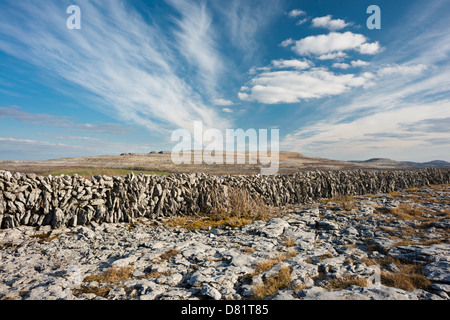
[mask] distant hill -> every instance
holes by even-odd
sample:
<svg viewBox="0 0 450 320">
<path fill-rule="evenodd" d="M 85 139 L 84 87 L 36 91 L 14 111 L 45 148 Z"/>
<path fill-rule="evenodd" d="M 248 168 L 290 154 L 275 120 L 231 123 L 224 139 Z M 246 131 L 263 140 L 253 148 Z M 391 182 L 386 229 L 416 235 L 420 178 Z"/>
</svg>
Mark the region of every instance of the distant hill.
<svg viewBox="0 0 450 320">
<path fill-rule="evenodd" d="M 44 174 L 69 170 L 76 172 L 80 170 L 100 170 L 126 170 L 153 172 L 178 173 L 187 173 L 200 172 L 221 175 L 231 175 L 261 174 L 261 168 L 269 165 L 253 160 L 258 160 L 254 153 L 246 152 L 245 164 L 238 163 L 236 158 L 231 164 L 224 160 L 223 164 L 210 164 L 204 163 L 198 164 L 193 161 L 195 152 L 190 155 L 191 163 L 175 164 L 172 160 L 170 151 L 153 152 L 147 153 L 125 153 L 114 155 L 109 155 L 52 159 L 44 161 L 12 161 L 0 160 L 0 170 L 7 170 L 13 172 Z M 308 156 L 297 152 L 279 151 L 278 174 L 288 174 L 303 171 L 325 170 L 351 170 L 355 169 L 394 170 L 417 169 L 429 167 L 436 168 L 450 169 L 450 162 L 438 160 L 422 163 L 408 161 L 402 162 L 386 158 L 374 158 L 362 161 L 345 161 L 314 157 Z"/>
<path fill-rule="evenodd" d="M 349 162 L 361 164 L 378 167 L 383 168 L 381 167 L 397 168 L 395 167 L 402 168 L 409 167 L 409 164 L 401 162 L 386 158 L 373 158 L 371 159 L 359 161 L 349 161 Z"/>
<path fill-rule="evenodd" d="M 368 165 L 372 165 L 380 167 L 421 167 L 426 168 L 424 167 L 439 168 L 450 167 L 450 162 L 442 160 L 436 160 L 422 163 L 418 162 L 406 161 L 398 161 L 386 158 L 372 158 L 372 159 L 357 161 L 350 161 L 348 162 L 363 164 Z"/>
<path fill-rule="evenodd" d="M 442 160 L 433 160 L 435 161 L 431 161 L 422 163 L 406 161 L 401 162 L 408 165 L 423 167 L 439 167 L 437 168 L 446 167 L 450 167 L 450 162 L 449 162 Z"/>
</svg>

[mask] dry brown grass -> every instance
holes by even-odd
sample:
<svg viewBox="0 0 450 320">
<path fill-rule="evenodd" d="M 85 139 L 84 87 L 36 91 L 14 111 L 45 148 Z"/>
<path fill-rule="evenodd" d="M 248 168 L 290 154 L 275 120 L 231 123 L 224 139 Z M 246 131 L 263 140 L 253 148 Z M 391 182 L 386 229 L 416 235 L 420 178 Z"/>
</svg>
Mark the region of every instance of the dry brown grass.
<svg viewBox="0 0 450 320">
<path fill-rule="evenodd" d="M 343 275 L 340 279 L 336 278 L 328 280 L 327 290 L 328 289 L 332 290 L 345 289 L 353 285 L 359 286 L 362 287 L 366 287 L 367 285 L 367 280 L 363 278 L 356 277 L 351 275 Z"/>
<path fill-rule="evenodd" d="M 423 209 L 415 208 L 412 206 L 408 204 L 402 203 L 400 203 L 397 208 L 392 208 L 389 210 L 391 214 L 395 215 L 398 219 L 403 220 L 419 220 L 422 218 L 422 214 L 424 211 Z"/>
<path fill-rule="evenodd" d="M 424 208 L 419 208 L 409 204 L 405 203 L 401 203 L 395 208 L 377 208 L 376 211 L 385 214 L 390 214 L 394 216 L 398 220 L 409 220 L 430 221 L 434 221 L 435 219 L 422 216 L 424 213 L 428 213 L 435 214 L 435 213 Z"/>
<path fill-rule="evenodd" d="M 142 278 L 147 279 L 156 279 L 162 276 L 170 276 L 172 273 L 168 271 L 161 272 L 157 271 L 153 271 L 147 274 Z"/>
<path fill-rule="evenodd" d="M 255 251 L 255 249 L 251 247 L 243 247 L 242 250 L 243 251 L 246 253 L 254 253 Z"/>
<path fill-rule="evenodd" d="M 84 278 L 83 282 L 91 282 L 95 281 L 99 283 L 115 283 L 120 281 L 124 281 L 128 280 L 132 278 L 132 274 L 134 271 L 134 267 L 121 267 L 119 268 L 111 268 L 104 271 L 100 274 L 96 275 L 91 275 Z"/>
<path fill-rule="evenodd" d="M 79 288 L 73 289 L 73 295 L 78 296 L 82 294 L 94 294 L 101 297 L 106 298 L 112 288 L 109 286 L 96 287 L 92 287 L 84 286 L 84 285 Z"/>
<path fill-rule="evenodd" d="M 287 253 L 283 255 L 279 255 L 274 258 L 270 259 L 264 260 L 257 264 L 253 273 L 249 275 L 249 277 L 253 277 L 253 276 L 261 273 L 266 271 L 270 269 L 276 264 L 280 262 L 282 262 L 290 258 L 294 257 L 298 255 L 298 253 L 296 250 L 292 250 Z"/>
<path fill-rule="evenodd" d="M 291 247 L 295 246 L 296 243 L 295 242 L 293 238 L 289 237 L 290 238 L 286 238 L 283 244 L 284 244 L 285 247 Z"/>
<path fill-rule="evenodd" d="M 408 271 L 398 272 L 400 273 L 395 273 L 381 272 L 381 280 L 382 284 L 388 286 L 402 289 L 406 291 L 417 289 L 426 289 L 431 285 L 431 281 L 427 279 L 427 277 L 419 272 L 419 270 L 416 270 L 416 267 L 410 267 Z"/>
<path fill-rule="evenodd" d="M 392 198 L 396 198 L 399 197 L 399 196 L 404 194 L 403 192 L 395 191 L 393 192 L 386 193 L 386 195 Z"/>
<path fill-rule="evenodd" d="M 160 255 L 160 260 L 167 260 L 176 255 L 180 253 L 181 253 L 181 251 L 176 249 L 171 249 L 167 251 Z"/>
<path fill-rule="evenodd" d="M 165 224 L 171 227 L 179 227 L 191 230 L 212 228 L 216 228 L 222 226 L 226 226 L 234 228 L 238 228 L 252 223 L 258 220 L 266 221 L 274 217 L 281 216 L 281 210 L 268 206 L 260 197 L 254 198 L 245 190 L 238 190 L 229 188 L 226 195 L 212 194 L 213 204 L 211 211 L 208 213 L 202 213 L 195 215 L 189 215 L 170 219 Z"/>
<path fill-rule="evenodd" d="M 442 241 L 435 239 L 428 239 L 420 241 L 416 241 L 404 239 L 405 240 L 400 240 L 392 245 L 393 246 L 388 247 L 387 250 L 388 251 L 392 248 L 400 246 L 415 245 L 420 245 L 427 246 L 435 244 L 440 244 L 443 242 Z"/>
<path fill-rule="evenodd" d="M 336 210 L 341 208 L 347 211 L 357 208 L 356 204 L 355 203 L 356 199 L 350 196 L 341 195 L 333 198 L 324 199 L 320 202 L 327 205 L 326 207 L 330 209 L 334 209 L 334 207 L 330 205 L 332 204 L 330 203 L 335 203 L 337 206 Z"/>
<path fill-rule="evenodd" d="M 255 286 L 253 289 L 254 294 L 254 298 L 259 299 L 274 295 L 280 290 L 287 288 L 290 284 L 292 280 L 290 267 L 286 266 L 282 266 L 277 274 L 269 277 L 264 280 L 263 284 Z"/>
<path fill-rule="evenodd" d="M 450 187 L 450 184 L 435 185 L 429 184 L 428 183 L 427 187 L 432 189 L 436 191 L 442 191 L 449 187 Z"/>
<path fill-rule="evenodd" d="M 58 234 L 44 233 L 43 234 L 39 234 L 31 235 L 30 238 L 35 238 L 39 240 L 39 242 L 43 243 L 46 242 L 50 242 L 55 239 L 59 238 L 59 236 Z"/>
<path fill-rule="evenodd" d="M 176 217 L 169 220 L 164 224 L 175 228 L 177 227 L 189 230 L 193 230 L 213 228 L 221 227 L 226 226 L 234 228 L 238 228 L 243 226 L 254 222 L 254 220 L 250 219 L 234 217 L 224 218 L 226 217 L 212 217 L 204 216 L 206 217 L 190 216 L 185 216 L 181 217 Z"/>
<path fill-rule="evenodd" d="M 410 193 L 420 191 L 420 188 L 416 187 L 413 187 L 405 189 L 405 192 L 409 192 Z"/>
<path fill-rule="evenodd" d="M 261 197 L 252 197 L 246 189 L 238 190 L 233 188 L 229 188 L 226 195 L 226 201 L 216 201 L 212 210 L 212 215 L 220 219 L 226 219 L 234 217 L 239 219 L 262 220 L 267 220 L 280 214 L 280 209 L 276 210 L 268 206 Z"/>
<path fill-rule="evenodd" d="M 83 285 L 79 288 L 73 289 L 73 294 L 76 296 L 86 293 L 87 294 L 94 294 L 101 297 L 107 297 L 108 293 L 114 287 L 110 284 L 116 283 L 122 281 L 130 280 L 134 271 L 134 267 L 123 267 L 119 268 L 112 268 L 108 269 L 97 275 L 91 275 L 84 278 L 83 282 L 87 283 L 95 281 L 101 284 L 105 284 L 107 285 L 95 286 L 89 286 Z M 129 290 L 123 286 L 122 286 L 124 289 Z"/>
<path fill-rule="evenodd" d="M 398 288 L 408 291 L 416 289 L 427 289 L 431 285 L 431 281 L 422 273 L 422 269 L 423 265 L 416 263 L 411 263 L 407 261 L 400 259 L 394 258 L 389 256 L 385 258 L 375 258 L 370 260 L 371 264 L 375 264 L 385 266 L 390 263 L 394 263 L 399 270 L 398 272 L 393 272 L 381 271 L 381 284 L 388 286 Z M 366 262 L 369 264 L 369 261 Z"/>
<path fill-rule="evenodd" d="M 317 262 L 321 262 L 327 259 L 332 258 L 333 258 L 333 255 L 329 252 L 328 252 L 324 254 L 318 258 Z"/>
</svg>

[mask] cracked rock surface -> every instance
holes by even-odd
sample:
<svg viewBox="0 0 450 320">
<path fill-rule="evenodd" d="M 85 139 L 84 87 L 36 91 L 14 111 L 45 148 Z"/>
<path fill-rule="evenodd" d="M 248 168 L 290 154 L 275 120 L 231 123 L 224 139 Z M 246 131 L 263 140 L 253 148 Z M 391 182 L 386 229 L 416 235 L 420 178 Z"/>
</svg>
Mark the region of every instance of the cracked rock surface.
<svg viewBox="0 0 450 320">
<path fill-rule="evenodd" d="M 189 230 L 179 227 L 169 227 L 164 220 L 155 221 L 143 218 L 135 223 L 92 223 L 87 226 L 53 228 L 45 226 L 39 228 L 24 226 L 0 231 L 0 299 L 63 300 L 122 299 L 153 300 L 164 299 L 188 300 L 193 299 L 283 299 L 449 299 L 450 283 L 450 245 L 448 235 L 450 220 L 450 186 L 417 188 L 413 191 L 355 197 L 351 199 L 330 199 L 306 205 L 291 205 L 284 208 L 284 215 L 264 221 L 257 221 L 239 228 L 223 227 Z M 405 277 L 405 266 L 414 266 L 421 281 L 412 288 L 394 283 L 394 276 Z M 282 270 L 288 270 L 288 282 L 266 295 L 258 297 L 258 291 L 280 275 Z"/>
</svg>

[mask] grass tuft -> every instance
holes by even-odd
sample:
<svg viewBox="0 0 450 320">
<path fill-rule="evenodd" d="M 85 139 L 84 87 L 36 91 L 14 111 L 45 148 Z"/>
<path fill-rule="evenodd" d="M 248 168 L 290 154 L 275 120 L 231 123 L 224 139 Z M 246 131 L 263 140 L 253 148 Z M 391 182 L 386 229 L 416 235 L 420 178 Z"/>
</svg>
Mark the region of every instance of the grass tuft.
<svg viewBox="0 0 450 320">
<path fill-rule="evenodd" d="M 176 249 L 171 249 L 167 251 L 160 255 L 160 258 L 162 261 L 167 260 L 176 255 L 180 253 L 181 253 L 181 251 Z"/>
<path fill-rule="evenodd" d="M 280 211 L 267 205 L 261 198 L 254 198 L 245 190 L 240 190 L 229 188 L 225 194 L 212 194 L 212 208 L 209 213 L 202 213 L 195 215 L 190 215 L 172 218 L 163 223 L 171 227 L 178 227 L 191 230 L 214 228 L 227 226 L 233 228 L 238 228 L 252 223 L 258 220 L 266 221 L 271 218 L 280 216 Z"/>
<path fill-rule="evenodd" d="M 104 271 L 100 274 L 96 275 L 91 275 L 84 278 L 83 282 L 91 282 L 95 281 L 99 283 L 113 283 L 121 281 L 125 281 L 130 279 L 132 278 L 132 274 L 134 271 L 134 267 L 121 267 L 119 268 L 111 268 Z"/>
<path fill-rule="evenodd" d="M 287 288 L 290 284 L 292 280 L 290 267 L 286 266 L 282 266 L 277 274 L 267 278 L 264 281 L 262 285 L 258 285 L 253 288 L 254 296 L 257 299 L 261 299 L 269 296 L 273 296 L 280 290 Z"/>
<path fill-rule="evenodd" d="M 432 283 L 422 272 L 423 265 L 418 263 L 411 263 L 405 260 L 395 258 L 390 256 L 385 258 L 376 258 L 372 260 L 374 262 L 379 265 L 384 266 L 388 265 L 390 263 L 394 263 L 399 270 L 398 272 L 393 272 L 381 271 L 381 284 L 388 286 L 398 288 L 408 291 L 416 289 L 428 289 Z"/>
<path fill-rule="evenodd" d="M 367 280 L 363 278 L 356 277 L 351 275 L 344 275 L 340 278 L 335 278 L 328 280 L 328 283 L 327 288 L 333 290 L 343 289 L 347 289 L 349 287 L 354 285 L 362 287 L 366 287 L 367 285 Z"/>
<path fill-rule="evenodd" d="M 266 271 L 270 269 L 276 264 L 280 262 L 282 262 L 290 258 L 294 257 L 298 255 L 298 253 L 295 249 L 290 251 L 284 255 L 279 255 L 272 259 L 263 260 L 257 264 L 253 273 L 248 276 L 251 277 Z"/>
</svg>

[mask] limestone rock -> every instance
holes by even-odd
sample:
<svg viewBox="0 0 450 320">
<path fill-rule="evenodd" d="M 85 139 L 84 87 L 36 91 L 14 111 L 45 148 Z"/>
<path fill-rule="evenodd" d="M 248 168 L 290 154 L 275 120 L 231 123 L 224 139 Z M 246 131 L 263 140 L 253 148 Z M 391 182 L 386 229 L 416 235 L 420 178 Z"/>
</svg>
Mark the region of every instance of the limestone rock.
<svg viewBox="0 0 450 320">
<path fill-rule="evenodd" d="M 450 261 L 438 261 L 425 265 L 422 269 L 423 273 L 432 281 L 440 282 L 450 284 Z"/>
</svg>

